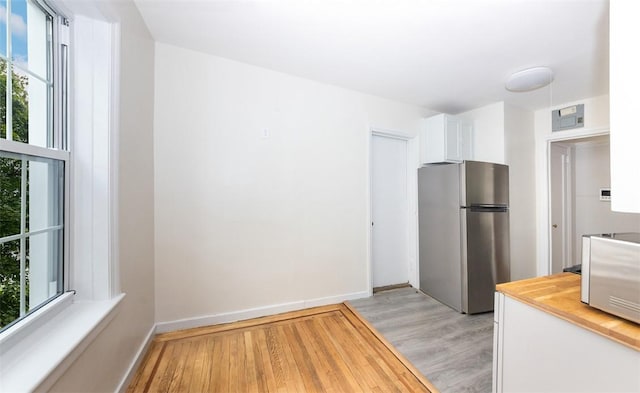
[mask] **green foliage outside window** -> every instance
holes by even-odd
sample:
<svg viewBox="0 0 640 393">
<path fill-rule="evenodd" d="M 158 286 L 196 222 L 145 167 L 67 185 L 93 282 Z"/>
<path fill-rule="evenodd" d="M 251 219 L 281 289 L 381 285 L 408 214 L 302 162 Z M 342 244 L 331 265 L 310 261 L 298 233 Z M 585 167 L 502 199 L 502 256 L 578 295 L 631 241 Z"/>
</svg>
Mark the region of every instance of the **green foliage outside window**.
<svg viewBox="0 0 640 393">
<path fill-rule="evenodd" d="M 0 244 L 0 329 L 18 319 L 20 315 L 20 249 L 19 240 Z M 21 186 L 21 161 L 10 158 L 0 157 L 0 237 L 20 234 L 21 210 L 20 198 Z M 11 72 L 12 90 L 12 132 L 14 141 L 28 142 L 28 79 L 24 76 Z M 7 112 L 6 98 L 7 88 L 7 62 L 0 59 L 0 137 L 6 138 Z M 28 294 L 28 270 L 26 276 L 26 293 Z M 28 311 L 28 295 L 27 302 L 26 308 Z"/>
</svg>

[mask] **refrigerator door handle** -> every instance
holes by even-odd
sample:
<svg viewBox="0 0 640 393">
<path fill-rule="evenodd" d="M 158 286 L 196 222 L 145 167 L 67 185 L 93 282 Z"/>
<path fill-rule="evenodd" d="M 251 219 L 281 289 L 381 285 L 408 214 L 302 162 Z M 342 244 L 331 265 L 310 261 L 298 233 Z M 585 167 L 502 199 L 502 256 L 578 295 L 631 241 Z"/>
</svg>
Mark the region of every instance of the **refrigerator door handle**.
<svg viewBox="0 0 640 393">
<path fill-rule="evenodd" d="M 473 212 L 487 212 L 491 213 L 498 212 L 505 212 L 509 211 L 507 206 L 485 205 L 473 205 L 468 207 L 464 207 L 464 209 L 468 209 Z"/>
<path fill-rule="evenodd" d="M 461 298 L 462 312 L 469 314 L 468 295 L 468 273 L 467 236 L 467 216 L 468 212 L 464 208 L 460 210 L 460 245 L 461 281 Z"/>
</svg>

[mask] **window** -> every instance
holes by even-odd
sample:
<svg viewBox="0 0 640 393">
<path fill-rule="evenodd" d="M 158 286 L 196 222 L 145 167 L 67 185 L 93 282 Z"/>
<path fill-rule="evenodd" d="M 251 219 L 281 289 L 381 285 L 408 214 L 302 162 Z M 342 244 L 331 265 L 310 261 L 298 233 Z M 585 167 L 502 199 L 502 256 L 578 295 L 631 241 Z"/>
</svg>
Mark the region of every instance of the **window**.
<svg viewBox="0 0 640 393">
<path fill-rule="evenodd" d="M 66 83 L 66 61 L 67 47 L 62 41 L 66 21 L 44 3 L 37 0 L 0 0 L 0 330 L 4 330 L 19 320 L 61 294 L 65 291 L 64 269 L 67 252 L 67 209 L 69 154 L 66 150 Z"/>
<path fill-rule="evenodd" d="M 73 17 L 72 29 L 64 25 L 64 20 L 42 4 L 20 1 L 37 7 L 52 18 L 51 62 L 52 78 L 48 80 L 51 87 L 49 145 L 36 145 L 32 139 L 26 143 L 8 139 L 4 133 L 0 138 L 0 152 L 26 158 L 38 163 L 45 162 L 51 173 L 47 199 L 49 227 L 37 230 L 62 235 L 63 239 L 53 239 L 47 254 L 61 269 L 64 265 L 62 284 L 49 270 L 50 301 L 36 311 L 33 304 L 33 282 L 25 293 L 30 296 L 28 314 L 0 333 L 0 391 L 49 391 L 59 376 L 81 356 L 82 352 L 116 316 L 125 295 L 120 292 L 118 268 L 118 144 L 119 126 L 119 54 L 120 24 L 81 16 L 87 12 L 102 16 L 104 2 L 58 2 L 65 14 Z M 73 94 L 66 95 L 67 44 L 71 40 L 72 46 Z M 79 132 L 68 131 L 69 145 L 73 149 L 71 162 L 66 149 L 66 100 L 73 109 L 68 127 Z M 30 266 L 24 277 L 35 281 L 35 257 L 25 253 Z M 34 237 L 36 230 L 25 224 L 25 238 Z M 27 32 L 31 36 L 32 20 L 26 15 Z M 34 179 L 28 177 L 31 172 L 27 170 L 27 195 Z M 64 216 L 61 228 L 53 209 L 58 209 L 58 217 Z M 5 29 L 6 18 L 0 18 L 0 30 Z M 30 239 L 24 243 L 28 251 L 33 249 Z M 65 292 L 55 296 L 53 288 L 59 293 L 59 284 Z M 29 222 L 33 209 L 23 216 Z M 9 58 L 4 51 L 0 58 L 6 62 Z M 24 205 L 27 211 L 31 203 L 29 198 Z M 64 264 L 57 260 L 62 253 Z M 33 126 L 31 110 L 29 128 Z M 0 122 L 7 123 L 3 114 Z M 7 4 L 0 0 L 0 7 Z"/>
</svg>

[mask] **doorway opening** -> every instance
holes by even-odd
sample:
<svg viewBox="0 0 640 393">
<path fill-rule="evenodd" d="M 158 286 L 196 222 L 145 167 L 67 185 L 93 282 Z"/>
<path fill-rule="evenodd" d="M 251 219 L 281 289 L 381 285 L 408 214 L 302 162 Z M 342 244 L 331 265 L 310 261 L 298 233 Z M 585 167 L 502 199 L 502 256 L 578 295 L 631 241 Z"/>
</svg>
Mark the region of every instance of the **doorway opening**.
<svg viewBox="0 0 640 393">
<path fill-rule="evenodd" d="M 552 274 L 581 263 L 582 236 L 588 234 L 640 231 L 640 217 L 635 214 L 612 212 L 610 201 L 607 197 L 610 191 L 610 169 L 609 134 L 575 139 L 549 142 L 549 204 L 550 226 L 549 230 L 550 264 L 549 269 Z"/>
</svg>

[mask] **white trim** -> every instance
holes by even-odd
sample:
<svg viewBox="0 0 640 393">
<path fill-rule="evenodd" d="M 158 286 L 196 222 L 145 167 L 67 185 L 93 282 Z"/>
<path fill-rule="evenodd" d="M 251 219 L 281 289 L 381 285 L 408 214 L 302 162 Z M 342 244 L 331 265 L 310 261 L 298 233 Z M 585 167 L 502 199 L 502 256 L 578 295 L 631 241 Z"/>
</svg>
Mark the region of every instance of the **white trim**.
<svg viewBox="0 0 640 393">
<path fill-rule="evenodd" d="M 69 277 L 70 288 L 76 290 L 78 299 L 90 301 L 108 299 L 120 292 L 116 277 L 118 249 L 117 238 L 117 188 L 117 168 L 113 165 L 117 163 L 118 81 L 113 79 L 120 71 L 116 68 L 118 44 L 113 41 L 119 38 L 119 25 L 76 15 L 72 25 L 72 37 L 74 45 L 71 52 L 71 67 L 70 90 L 73 94 L 70 100 L 72 116 L 70 141 L 72 153 L 70 182 L 70 235 L 71 239 Z"/>
<path fill-rule="evenodd" d="M 73 299 L 73 293 L 67 292 L 53 299 L 37 310 L 17 322 L 12 326 L 0 333 L 0 353 L 5 353 L 48 321 L 71 304 Z"/>
<path fill-rule="evenodd" d="M 314 307 L 339 303 L 346 301 L 369 297 L 370 295 L 368 291 L 363 291 L 333 296 L 292 302 L 266 306 L 230 312 L 171 321 L 156 323 L 156 333 L 163 333 L 172 331 L 233 322 L 293 311 Z"/>
<path fill-rule="evenodd" d="M 420 166 L 419 150 L 420 144 L 417 136 L 407 140 L 407 201 L 409 209 L 408 224 L 408 232 L 409 248 L 412 248 L 409 253 L 409 283 L 415 288 L 419 288 L 420 284 L 419 261 L 419 227 L 418 204 L 418 184 L 417 171 Z M 411 258 L 412 254 L 415 259 L 412 267 Z"/>
<path fill-rule="evenodd" d="M 134 356 L 128 368 L 115 391 L 116 392 L 121 393 L 125 393 L 131 381 L 145 357 L 146 354 L 156 334 L 156 325 L 154 324 L 147 334 L 135 355 Z"/>
<path fill-rule="evenodd" d="M 563 143 L 563 141 L 557 142 L 552 141 L 548 145 L 548 150 L 547 154 L 548 160 L 548 192 L 547 196 L 548 204 L 548 214 L 549 226 L 547 229 L 549 233 L 549 261 L 548 272 L 553 273 L 554 260 L 553 249 L 553 243 L 554 231 L 553 227 L 554 219 L 553 212 L 554 202 L 552 194 L 552 171 L 553 167 L 552 162 L 552 143 L 561 143 L 555 146 L 562 150 L 562 160 L 560 169 L 561 173 L 561 193 L 560 197 L 561 215 L 560 233 L 557 235 L 561 237 L 562 268 L 568 267 L 567 264 L 571 259 L 571 252 L 573 239 L 571 235 L 573 232 L 571 220 L 567 219 L 571 217 L 572 203 L 572 191 L 569 186 L 571 183 L 571 174 L 569 168 L 572 159 L 571 154 L 571 148 Z"/>
<path fill-rule="evenodd" d="M 407 141 L 413 138 L 409 136 L 402 132 L 392 130 L 375 128 L 371 128 L 371 132 L 372 136 L 379 136 L 384 137 L 401 140 Z"/>
<path fill-rule="evenodd" d="M 27 340 L 21 340 L 6 351 L 0 352 L 0 391 L 15 392 L 48 391 L 57 380 L 82 353 L 115 316 L 125 295 L 121 294 L 117 297 L 106 301 L 96 302 L 76 302 L 71 304 L 49 321 L 37 327 Z"/>
<path fill-rule="evenodd" d="M 6 140 L 12 141 L 13 137 L 13 132 L 12 109 L 13 107 L 12 102 L 13 96 L 12 87 L 13 83 L 7 83 L 5 93 L 6 104 L 5 109 L 5 124 Z M 6 17 L 6 25 L 7 29 L 6 34 L 6 53 L 11 57 L 12 50 L 11 46 L 12 42 L 12 26 L 11 19 L 13 14 L 11 8 L 11 1 L 5 3 Z M 6 69 L 6 82 L 12 81 L 12 62 L 8 61 Z M 2 144 L 0 144 L 0 149 L 2 149 Z"/>
<path fill-rule="evenodd" d="M 569 131 L 563 131 L 555 132 L 549 135 L 547 135 L 545 139 L 547 143 L 561 141 L 572 141 L 577 139 L 581 139 L 595 136 L 608 135 L 609 133 L 609 127 L 598 127 L 596 128 L 584 129 L 576 131 L 575 130 Z"/>
<path fill-rule="evenodd" d="M 499 292 L 495 292 L 494 309 L 494 323 L 493 346 L 493 358 L 492 377 L 493 381 L 492 386 L 492 393 L 501 392 L 503 391 L 503 373 L 502 366 L 504 365 L 503 358 L 504 342 L 503 344 L 504 330 L 504 309 L 505 295 Z"/>
<path fill-rule="evenodd" d="M 69 161 L 69 153 L 68 151 L 52 149 L 9 140 L 3 139 L 0 138 L 0 150 L 20 154 L 36 157 L 41 157 L 63 161 Z"/>
<path fill-rule="evenodd" d="M 111 37 L 111 88 L 111 101 L 108 162 L 109 160 L 109 177 L 108 181 L 109 187 L 108 193 L 110 214 L 108 218 L 109 222 L 109 231 L 108 235 L 110 246 L 108 253 L 109 271 L 110 275 L 109 286 L 111 292 L 111 296 L 115 296 L 121 292 L 119 264 L 119 161 L 120 112 L 119 110 L 120 96 L 120 68 L 121 60 L 120 56 L 121 50 L 121 26 L 119 22 L 112 24 Z"/>
<path fill-rule="evenodd" d="M 4 243 L 32 236 L 44 233 L 57 231 L 58 230 L 64 229 L 64 225 L 55 225 L 57 226 L 52 226 L 32 231 L 19 233 L 21 234 L 12 235 L 0 238 L 0 243 Z"/>
<path fill-rule="evenodd" d="M 367 130 L 368 137 L 366 140 L 367 145 L 366 148 L 367 154 L 366 169 L 368 176 L 366 176 L 365 187 L 366 200 L 365 198 L 366 216 L 365 228 L 366 232 L 366 264 L 366 291 L 369 297 L 373 295 L 373 283 L 372 246 L 372 222 L 373 218 L 372 213 L 372 154 L 373 129 L 369 128 Z"/>
</svg>

